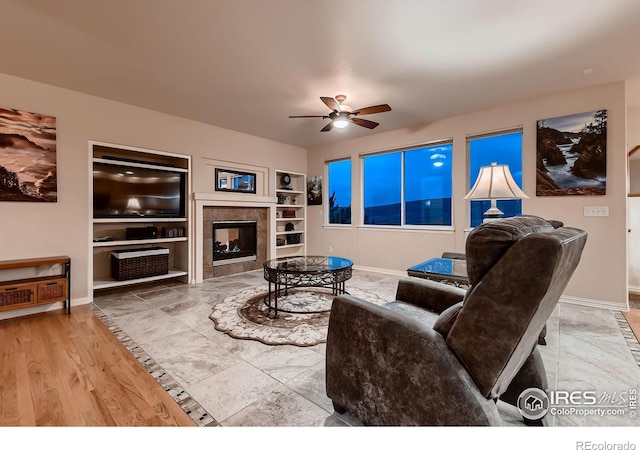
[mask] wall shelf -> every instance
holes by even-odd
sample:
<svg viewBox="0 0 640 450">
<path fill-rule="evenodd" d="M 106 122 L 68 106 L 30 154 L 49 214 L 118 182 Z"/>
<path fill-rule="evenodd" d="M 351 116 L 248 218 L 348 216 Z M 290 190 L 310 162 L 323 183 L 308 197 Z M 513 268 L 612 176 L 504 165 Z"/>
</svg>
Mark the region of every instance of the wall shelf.
<svg viewBox="0 0 640 450">
<path fill-rule="evenodd" d="M 136 284 L 148 282 L 168 279 L 180 277 L 188 275 L 187 271 L 174 270 L 170 270 L 168 274 L 155 276 L 122 281 L 118 281 L 111 279 L 98 279 L 94 280 L 93 285 L 93 289 L 96 290 L 111 288 Z"/>
<path fill-rule="evenodd" d="M 159 223 L 186 222 L 189 220 L 186 218 L 154 218 L 150 217 L 146 218 L 142 217 L 143 218 L 124 218 L 120 219 L 108 218 L 97 218 L 93 219 L 93 223 L 99 224 L 100 223 Z"/>
<path fill-rule="evenodd" d="M 300 248 L 304 247 L 304 244 L 302 243 L 300 244 L 288 244 L 275 247 L 278 249 Z"/>
<path fill-rule="evenodd" d="M 166 171 L 170 171 L 186 173 L 188 172 L 188 169 L 178 167 L 174 167 L 170 165 L 161 165 L 150 163 L 146 163 L 138 162 L 127 160 L 122 161 L 115 159 L 93 158 L 93 162 L 115 165 L 125 167 L 149 168 L 152 169 L 161 169 Z"/>
<path fill-rule="evenodd" d="M 93 247 L 110 247 L 117 246 L 140 245 L 153 245 L 158 243 L 181 242 L 189 240 L 187 237 L 178 237 L 176 238 L 164 238 L 150 239 L 128 240 L 101 241 L 97 242 L 93 241 Z"/>
<path fill-rule="evenodd" d="M 298 195 L 306 193 L 304 191 L 294 190 L 280 189 L 276 189 L 276 194 L 281 194 Z"/>
</svg>

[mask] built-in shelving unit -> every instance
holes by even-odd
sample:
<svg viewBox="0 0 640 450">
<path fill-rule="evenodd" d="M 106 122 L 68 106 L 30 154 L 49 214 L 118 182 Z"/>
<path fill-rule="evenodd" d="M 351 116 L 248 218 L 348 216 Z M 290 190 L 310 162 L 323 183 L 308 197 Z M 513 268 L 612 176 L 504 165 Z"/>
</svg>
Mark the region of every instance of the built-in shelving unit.
<svg viewBox="0 0 640 450">
<path fill-rule="evenodd" d="M 96 142 L 90 142 L 90 150 L 92 157 L 92 209 L 95 215 L 91 222 L 92 277 L 90 286 L 94 290 L 105 289 L 167 279 L 176 279 L 188 283 L 192 274 L 190 202 L 191 182 L 190 178 L 191 160 L 189 156 Z M 118 217 L 114 214 L 109 217 L 102 217 L 104 213 L 97 204 L 95 187 L 97 170 L 105 164 L 122 168 L 123 173 L 114 176 L 129 174 L 136 176 L 136 169 L 147 169 L 180 175 L 182 207 L 178 217 L 145 216 L 145 211 L 140 210 L 140 217 Z M 159 275 L 123 280 L 117 280 L 111 277 L 111 252 L 116 250 L 135 249 L 143 250 L 151 247 L 163 247 L 169 249 L 168 273 Z M 127 237 L 127 228 L 146 228 L 150 227 L 158 232 L 152 237 L 146 236 Z M 146 182 L 154 182 L 147 177 Z M 132 177 L 132 184 L 137 181 Z"/>
<path fill-rule="evenodd" d="M 306 186 L 306 174 L 282 170 L 275 170 L 275 193 L 278 199 L 276 207 L 276 257 L 297 256 L 306 255 Z"/>
</svg>

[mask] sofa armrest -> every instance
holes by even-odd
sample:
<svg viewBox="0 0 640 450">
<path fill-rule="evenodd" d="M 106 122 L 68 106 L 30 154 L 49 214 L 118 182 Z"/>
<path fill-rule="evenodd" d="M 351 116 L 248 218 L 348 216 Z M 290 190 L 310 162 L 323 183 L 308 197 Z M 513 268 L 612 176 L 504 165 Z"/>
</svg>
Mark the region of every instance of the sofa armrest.
<svg viewBox="0 0 640 450">
<path fill-rule="evenodd" d="M 500 425 L 501 421 L 494 401 L 483 397 L 469 374 L 449 348 L 442 336 L 421 322 L 396 311 L 347 295 L 341 295 L 334 299 L 330 316 L 326 354 L 326 393 L 340 409 L 344 408 L 369 425 Z"/>
<path fill-rule="evenodd" d="M 408 303 L 440 313 L 451 306 L 462 301 L 467 291 L 465 289 L 426 279 L 414 277 L 407 277 L 399 281 L 396 296 L 396 300 Z"/>
</svg>

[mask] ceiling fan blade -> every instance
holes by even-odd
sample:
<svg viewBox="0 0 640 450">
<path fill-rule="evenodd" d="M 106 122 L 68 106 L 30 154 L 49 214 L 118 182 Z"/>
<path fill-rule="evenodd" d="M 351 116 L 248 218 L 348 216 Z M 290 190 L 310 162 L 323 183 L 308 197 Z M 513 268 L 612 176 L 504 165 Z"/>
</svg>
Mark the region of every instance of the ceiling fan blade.
<svg viewBox="0 0 640 450">
<path fill-rule="evenodd" d="M 357 115 L 363 115 L 379 113 L 384 112 L 391 111 L 391 107 L 387 104 L 382 104 L 380 105 L 372 106 L 354 110 L 352 114 Z"/>
<path fill-rule="evenodd" d="M 379 123 L 364 119 L 361 119 L 356 117 L 352 117 L 351 120 L 354 123 L 360 126 L 366 127 L 367 128 L 372 129 L 378 126 L 380 124 Z"/>
<path fill-rule="evenodd" d="M 319 131 L 323 132 L 330 131 L 333 127 L 334 124 L 333 121 L 331 121 L 324 127 Z"/>
<path fill-rule="evenodd" d="M 289 116 L 289 118 L 328 118 L 328 116 L 312 115 L 298 115 L 294 116 Z"/>
<path fill-rule="evenodd" d="M 320 99 L 324 102 L 327 107 L 333 111 L 341 111 L 340 105 L 334 98 L 330 97 L 320 97 Z"/>
</svg>

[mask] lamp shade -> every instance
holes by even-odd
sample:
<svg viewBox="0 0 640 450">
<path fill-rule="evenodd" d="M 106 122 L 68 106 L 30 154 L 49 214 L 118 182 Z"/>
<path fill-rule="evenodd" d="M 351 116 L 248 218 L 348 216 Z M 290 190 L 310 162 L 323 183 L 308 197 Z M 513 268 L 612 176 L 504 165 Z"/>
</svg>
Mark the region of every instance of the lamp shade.
<svg viewBox="0 0 640 450">
<path fill-rule="evenodd" d="M 519 187 L 511 175 L 508 165 L 494 163 L 489 166 L 485 166 L 481 167 L 480 172 L 473 186 L 464 199 L 479 200 L 490 200 L 525 199 L 529 198 Z"/>
<path fill-rule="evenodd" d="M 127 202 L 126 209 L 129 210 L 133 210 L 137 211 L 141 210 L 141 205 L 139 199 L 135 198 L 129 198 Z"/>
</svg>

